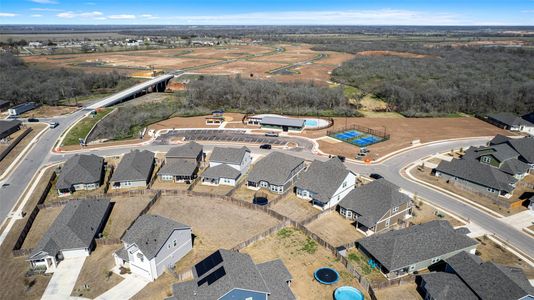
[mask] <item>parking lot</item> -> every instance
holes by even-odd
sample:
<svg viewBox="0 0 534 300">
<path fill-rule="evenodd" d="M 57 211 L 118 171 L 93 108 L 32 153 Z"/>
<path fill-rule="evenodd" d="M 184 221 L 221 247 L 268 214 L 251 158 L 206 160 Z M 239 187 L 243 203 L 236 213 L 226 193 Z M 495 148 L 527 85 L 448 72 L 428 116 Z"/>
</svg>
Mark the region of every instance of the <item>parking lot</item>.
<svg viewBox="0 0 534 300">
<path fill-rule="evenodd" d="M 284 146 L 290 142 L 296 142 L 301 147 L 305 147 L 311 149 L 312 143 L 306 140 L 292 137 L 269 137 L 257 134 L 247 134 L 245 130 L 194 129 L 196 130 L 181 130 L 169 131 L 168 133 L 160 135 L 155 142 L 159 144 L 169 144 L 172 139 L 178 137 L 183 137 L 185 141 L 206 141 L 240 143 L 263 144 L 269 144 L 277 146 Z"/>
</svg>

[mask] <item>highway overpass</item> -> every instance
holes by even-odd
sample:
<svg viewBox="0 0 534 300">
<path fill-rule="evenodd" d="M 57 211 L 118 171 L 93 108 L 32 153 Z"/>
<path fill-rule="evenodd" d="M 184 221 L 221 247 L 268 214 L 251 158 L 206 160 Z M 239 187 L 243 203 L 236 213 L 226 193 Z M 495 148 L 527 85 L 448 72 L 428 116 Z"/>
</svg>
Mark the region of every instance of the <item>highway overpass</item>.
<svg viewBox="0 0 534 300">
<path fill-rule="evenodd" d="M 175 76 L 171 74 L 159 76 L 147 81 L 136 85 L 118 93 L 112 95 L 85 108 L 88 109 L 95 109 L 110 106 L 118 103 L 124 100 L 147 91 L 152 88 L 155 91 L 163 91 L 168 81 Z"/>
</svg>

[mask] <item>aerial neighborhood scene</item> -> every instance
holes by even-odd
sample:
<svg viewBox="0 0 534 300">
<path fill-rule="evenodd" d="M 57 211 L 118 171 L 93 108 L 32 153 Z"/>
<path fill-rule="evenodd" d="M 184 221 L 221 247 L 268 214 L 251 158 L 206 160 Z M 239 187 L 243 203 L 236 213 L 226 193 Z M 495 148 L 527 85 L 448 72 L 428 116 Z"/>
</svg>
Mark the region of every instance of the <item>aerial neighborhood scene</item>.
<svg viewBox="0 0 534 300">
<path fill-rule="evenodd" d="M 297 1 L 144 1 L 0 0 L 0 299 L 271 300 L 387 300 L 391 299 L 450 300 L 534 300 L 534 2 L 529 0 L 497 1 Z"/>
</svg>

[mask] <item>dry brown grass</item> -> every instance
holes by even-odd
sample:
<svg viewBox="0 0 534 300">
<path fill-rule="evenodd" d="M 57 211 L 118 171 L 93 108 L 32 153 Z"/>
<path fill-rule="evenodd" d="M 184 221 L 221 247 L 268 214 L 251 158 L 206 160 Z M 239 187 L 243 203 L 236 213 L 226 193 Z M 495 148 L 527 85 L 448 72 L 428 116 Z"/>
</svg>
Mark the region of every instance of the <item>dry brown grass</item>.
<svg viewBox="0 0 534 300">
<path fill-rule="evenodd" d="M 419 207 L 413 207 L 412 211 L 415 215 L 407 221 L 415 224 L 419 224 L 426 223 L 433 220 L 447 220 L 453 227 L 466 225 L 466 223 L 455 218 L 423 201 L 417 201 L 416 205 Z"/>
<path fill-rule="evenodd" d="M 526 276 L 530 279 L 534 279 L 534 267 L 530 266 L 529 264 L 501 246 L 491 240 L 487 236 L 483 236 L 478 238 L 479 244 L 477 247 L 477 255 L 484 261 L 491 261 L 495 263 L 505 265 L 522 269 Z"/>
<path fill-rule="evenodd" d="M 320 210 L 316 209 L 312 205 L 309 201 L 303 199 L 299 199 L 294 193 L 288 193 L 285 197 L 273 205 L 271 209 L 295 221 L 299 222 L 307 218 L 320 213 Z"/>
<path fill-rule="evenodd" d="M 417 286 L 415 283 L 409 283 L 411 284 L 396 285 L 381 289 L 375 289 L 374 292 L 377 299 L 389 299 L 410 300 L 418 300 L 423 299 L 416 290 Z"/>
<path fill-rule="evenodd" d="M 200 182 L 198 182 L 193 189 L 193 191 L 198 192 L 208 193 L 216 195 L 224 195 L 226 194 L 234 188 L 233 186 L 221 185 L 217 186 L 209 185 L 205 185 Z"/>
<path fill-rule="evenodd" d="M 114 197 L 112 200 L 113 207 L 103 232 L 104 237 L 109 238 L 120 238 L 126 230 L 139 215 L 140 213 L 146 206 L 150 200 L 151 195 L 147 194 L 148 195 L 136 195 L 132 197 Z"/>
<path fill-rule="evenodd" d="M 58 207 L 53 207 L 45 209 L 41 209 L 37 215 L 32 225 L 31 229 L 28 233 L 24 242 L 22 248 L 27 249 L 34 248 L 42 237 L 48 230 L 51 225 L 62 210 L 63 206 Z"/>
<path fill-rule="evenodd" d="M 90 298 L 94 298 L 105 292 L 116 285 L 123 280 L 123 278 L 110 271 L 114 267 L 115 263 L 113 258 L 112 253 L 119 249 L 122 245 L 102 245 L 96 247 L 89 257 L 87 257 L 81 270 L 71 295 L 74 296 Z M 85 286 L 89 287 L 86 290 Z"/>
<path fill-rule="evenodd" d="M 158 279 L 154 281 L 149 283 L 139 292 L 135 296 L 130 299 L 134 300 L 155 299 L 164 299 L 168 297 L 172 296 L 171 285 L 178 282 L 174 276 L 168 273 L 163 273 Z M 183 258 L 184 260 L 187 256 Z"/>
<path fill-rule="evenodd" d="M 329 243 L 335 246 L 338 246 L 353 242 L 366 236 L 357 230 L 351 221 L 347 220 L 336 212 L 331 212 L 324 216 L 323 216 L 307 225 L 306 228 L 313 232 Z"/>
<path fill-rule="evenodd" d="M 255 263 L 261 263 L 276 259 L 281 259 L 292 276 L 291 289 L 297 299 L 331 299 L 334 291 L 337 287 L 348 285 L 353 286 L 363 291 L 363 289 L 341 263 L 337 261 L 333 255 L 326 249 L 319 245 L 315 244 L 316 247 L 314 251 L 308 251 L 304 250 L 305 245 L 310 245 L 310 240 L 300 231 L 290 228 L 284 228 L 278 233 L 257 242 L 241 250 L 241 252 L 250 254 Z M 320 267 L 331 267 L 337 270 L 340 274 L 340 281 L 332 285 L 323 285 L 314 280 L 313 272 Z M 364 293 L 365 297 L 369 298 L 368 294 Z M 314 248 L 308 246 L 307 249 Z"/>
<path fill-rule="evenodd" d="M 20 118 L 46 118 L 69 114 L 73 112 L 79 108 L 72 106 L 55 106 L 43 105 L 35 109 L 27 112 L 21 115 Z"/>
<path fill-rule="evenodd" d="M 392 56 L 406 58 L 425 58 L 430 57 L 432 56 L 421 54 L 407 52 L 389 51 L 361 51 L 356 54 L 356 55 L 363 56 Z"/>
</svg>

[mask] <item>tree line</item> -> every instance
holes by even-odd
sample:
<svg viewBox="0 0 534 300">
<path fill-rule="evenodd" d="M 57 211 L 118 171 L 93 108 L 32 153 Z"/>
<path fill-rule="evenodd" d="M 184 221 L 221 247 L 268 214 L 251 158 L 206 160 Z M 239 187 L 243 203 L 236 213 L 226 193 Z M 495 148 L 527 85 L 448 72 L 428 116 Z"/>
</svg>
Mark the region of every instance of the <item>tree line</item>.
<svg viewBox="0 0 534 300">
<path fill-rule="evenodd" d="M 33 66 L 25 64 L 20 58 L 9 53 L 0 54 L 0 99 L 9 101 L 14 104 L 31 101 L 43 104 L 56 105 L 62 100 L 79 96 L 85 96 L 95 92 L 107 92 L 111 89 L 115 88 L 118 84 L 128 80 L 124 76 L 114 71 L 109 73 L 103 74 L 86 73 L 79 70 L 68 70 L 63 68 L 53 69 L 43 69 Z"/>
<path fill-rule="evenodd" d="M 213 110 L 222 109 L 247 113 L 276 113 L 292 115 L 313 115 L 332 116 L 336 115 L 351 116 L 358 115 L 357 111 L 348 104 L 341 88 L 331 88 L 319 86 L 312 82 L 299 82 L 283 83 L 266 80 L 259 80 L 245 79 L 240 77 L 216 76 L 206 76 L 192 82 L 187 86 L 186 106 L 191 107 L 203 107 Z"/>
</svg>

